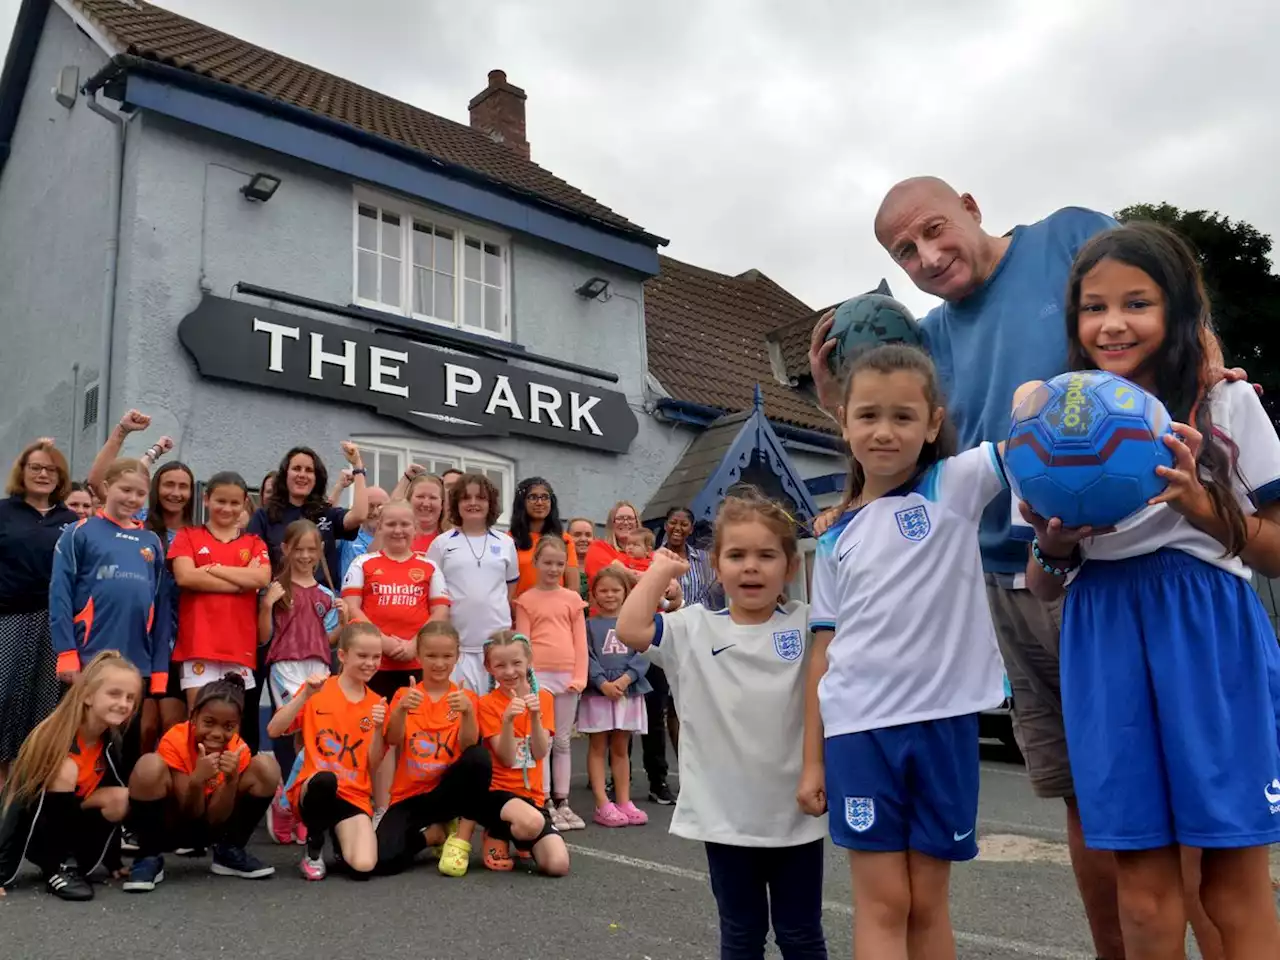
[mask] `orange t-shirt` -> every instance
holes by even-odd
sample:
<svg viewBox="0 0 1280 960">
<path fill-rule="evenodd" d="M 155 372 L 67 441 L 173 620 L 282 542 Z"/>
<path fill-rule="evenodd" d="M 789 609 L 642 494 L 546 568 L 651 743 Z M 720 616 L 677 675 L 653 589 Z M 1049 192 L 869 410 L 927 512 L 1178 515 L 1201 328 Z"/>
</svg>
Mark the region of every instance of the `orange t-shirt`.
<svg viewBox="0 0 1280 960">
<path fill-rule="evenodd" d="M 366 687 L 364 698 L 353 703 L 343 691 L 338 677 L 330 677 L 316 694 L 312 695 L 301 710 L 289 732 L 302 730 L 302 765 L 288 792 L 288 800 L 293 810 L 298 810 L 303 786 L 316 773 L 327 771 L 336 774 L 338 796 L 372 817 L 372 776 L 369 763 L 369 751 L 375 732 L 371 711 L 381 698 Z"/>
<path fill-rule="evenodd" d="M 478 701 L 478 725 L 481 738 L 485 741 L 492 755 L 492 769 L 491 790 L 505 791 L 529 800 L 541 809 L 545 799 L 543 788 L 543 768 L 546 758 L 536 760 L 529 754 L 530 716 L 527 711 L 515 719 L 513 730 L 517 743 L 516 767 L 506 767 L 501 763 L 490 740 L 502 733 L 503 716 L 511 698 L 503 689 L 497 688 Z M 554 735 L 554 698 L 545 690 L 539 690 L 541 724 L 549 736 Z"/>
<path fill-rule="evenodd" d="M 533 558 L 534 551 L 541 535 L 537 533 L 530 533 L 530 548 L 526 550 L 516 549 L 519 565 L 519 578 L 517 582 L 516 595 L 518 596 L 534 586 L 537 582 L 538 577 Z M 566 568 L 578 568 L 578 558 L 575 545 L 566 532 L 563 537 L 567 550 Z"/>
<path fill-rule="evenodd" d="M 359 556 L 352 561 L 345 578 L 342 591 L 344 597 L 360 598 L 362 614 L 386 635 L 403 640 L 413 640 L 435 607 L 451 605 L 443 574 L 423 554 L 411 553 L 405 560 L 395 560 L 380 551 Z M 379 670 L 417 670 L 421 664 L 416 660 L 399 662 L 383 656 Z"/>
<path fill-rule="evenodd" d="M 458 745 L 462 719 L 450 709 L 446 695 L 434 702 L 424 693 L 423 703 L 415 710 L 405 713 L 404 743 L 399 745 L 399 758 L 390 792 L 390 802 L 394 804 L 413 796 L 428 793 L 435 789 L 449 766 L 458 759 L 463 749 Z M 388 710 L 388 727 L 391 713 L 407 693 L 407 688 L 401 688 L 395 695 Z M 478 708 L 478 698 L 470 690 L 462 690 L 471 701 L 473 709 Z M 455 684 L 450 684 L 450 692 L 461 689 Z"/>
<path fill-rule="evenodd" d="M 106 764 L 104 741 L 101 737 L 95 745 L 86 747 L 77 732 L 68 756 L 75 762 L 77 769 L 75 796 L 82 800 L 92 794 L 99 786 L 106 772 Z"/>
<path fill-rule="evenodd" d="M 170 769 L 185 775 L 190 775 L 199 759 L 189 721 L 180 723 L 169 729 L 160 740 L 157 751 L 161 758 Z M 244 741 L 238 734 L 234 734 L 225 750 L 231 751 L 240 750 L 238 772 L 242 775 L 251 762 L 251 755 Z M 205 784 L 206 797 L 226 782 L 226 775 L 220 772 Z"/>
</svg>

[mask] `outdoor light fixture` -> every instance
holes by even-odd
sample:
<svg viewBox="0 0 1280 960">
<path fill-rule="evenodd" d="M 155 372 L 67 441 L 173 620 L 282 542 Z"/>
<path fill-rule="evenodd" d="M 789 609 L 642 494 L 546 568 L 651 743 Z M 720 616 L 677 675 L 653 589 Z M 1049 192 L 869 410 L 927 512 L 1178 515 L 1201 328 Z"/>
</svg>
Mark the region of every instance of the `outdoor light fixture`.
<svg viewBox="0 0 1280 960">
<path fill-rule="evenodd" d="M 280 178 L 264 173 L 259 172 L 254 174 L 246 185 L 242 187 L 240 192 L 250 201 L 265 202 L 271 199 L 281 183 Z"/>
<path fill-rule="evenodd" d="M 578 295 L 586 299 L 602 299 L 608 291 L 610 284 L 608 280 L 601 277 L 597 276 L 589 279 L 575 290 Z"/>
</svg>

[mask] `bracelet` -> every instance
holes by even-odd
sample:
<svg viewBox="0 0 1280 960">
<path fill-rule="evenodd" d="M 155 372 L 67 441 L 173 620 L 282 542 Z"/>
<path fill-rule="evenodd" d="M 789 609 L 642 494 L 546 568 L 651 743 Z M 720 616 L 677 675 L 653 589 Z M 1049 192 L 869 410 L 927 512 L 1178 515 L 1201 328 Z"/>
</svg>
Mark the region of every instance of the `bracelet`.
<svg viewBox="0 0 1280 960">
<path fill-rule="evenodd" d="M 1038 540 L 1033 540 L 1031 548 L 1034 559 L 1044 571 L 1055 577 L 1065 577 L 1081 565 L 1074 549 L 1071 557 L 1061 560 L 1054 558 L 1054 563 L 1042 553 Z M 1061 566 L 1055 565 L 1055 562 L 1061 564 Z"/>
<path fill-rule="evenodd" d="M 367 469 L 363 466 L 358 468 L 354 468 L 351 470 L 352 476 L 367 476 Z"/>
</svg>

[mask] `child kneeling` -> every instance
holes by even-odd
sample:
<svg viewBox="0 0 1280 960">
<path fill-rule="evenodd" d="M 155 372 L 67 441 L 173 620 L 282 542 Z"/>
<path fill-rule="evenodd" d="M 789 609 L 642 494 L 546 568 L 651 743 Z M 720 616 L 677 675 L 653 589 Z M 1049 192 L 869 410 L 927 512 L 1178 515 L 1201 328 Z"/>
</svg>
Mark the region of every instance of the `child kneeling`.
<svg viewBox="0 0 1280 960">
<path fill-rule="evenodd" d="M 569 855 L 563 839 L 552 823 L 543 788 L 543 765 L 549 751 L 554 722 L 554 703 L 551 694 L 539 689 L 531 665 L 531 651 L 528 637 L 507 629 L 494 634 L 484 646 L 484 664 L 495 688 L 478 702 L 479 732 L 491 755 L 493 770 L 490 788 L 475 817 L 485 828 L 483 864 L 491 870 L 508 871 L 514 868 L 507 844 L 513 843 L 520 859 L 532 859 L 540 871 L 550 876 L 565 876 L 569 870 Z M 464 822 L 459 833 L 471 825 Z"/>
<path fill-rule="evenodd" d="M 123 888 L 126 892 L 149 892 L 164 879 L 163 852 L 187 848 L 198 849 L 213 845 L 211 873 L 254 880 L 272 876 L 275 868 L 263 863 L 245 849 L 254 829 L 263 820 L 281 777 L 275 758 L 264 753 L 253 757 L 239 734 L 245 699 L 244 681 L 238 674 L 228 673 L 224 678 L 202 686 L 194 699 L 190 720 L 173 726 L 161 739 L 157 752 L 141 756 L 129 779 L 130 820 L 139 842 L 138 855 Z"/>
<path fill-rule="evenodd" d="M 66 901 L 90 901 L 94 894 L 88 878 L 99 865 L 115 875 L 120 874 L 119 824 L 124 820 L 129 804 L 121 773 L 121 732 L 132 721 L 141 697 L 142 683 L 138 670 L 115 650 L 100 652 L 83 670 L 53 713 L 36 727 L 23 744 L 0 799 L 0 892 L 15 880 L 24 858 L 39 867 L 49 892 Z"/>
<path fill-rule="evenodd" d="M 492 770 L 489 754 L 479 743 L 477 696 L 450 680 L 460 656 L 460 633 L 447 621 L 431 621 L 416 636 L 416 652 L 424 675 L 420 686 L 415 680 L 395 694 L 387 716 L 385 738 L 388 748 L 398 748 L 396 768 L 390 790 L 390 803 L 377 828 L 378 872 L 390 874 L 404 870 L 429 843 L 439 843 L 446 833 L 443 825 L 460 817 L 476 817 L 488 793 Z M 437 868 L 442 875 L 457 877 L 465 876 L 469 863 L 473 823 L 463 820 L 457 833 L 444 839 Z M 441 837 L 429 839 L 432 830 Z"/>
</svg>

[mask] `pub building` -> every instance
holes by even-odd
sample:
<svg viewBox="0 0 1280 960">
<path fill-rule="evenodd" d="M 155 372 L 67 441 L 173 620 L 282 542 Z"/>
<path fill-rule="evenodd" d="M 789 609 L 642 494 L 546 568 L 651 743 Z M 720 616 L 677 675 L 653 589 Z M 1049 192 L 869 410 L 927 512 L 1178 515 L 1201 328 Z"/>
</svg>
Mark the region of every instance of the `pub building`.
<svg viewBox="0 0 1280 960">
<path fill-rule="evenodd" d="M 813 404 L 804 350 L 818 313 L 754 269 L 731 277 L 658 256 L 666 242 L 534 163 L 526 133 L 526 94 L 497 69 L 470 103 L 468 125 L 435 115 L 138 0 L 23 0 L 0 87 L 0 283 L 4 291 L 4 377 L 0 379 L 0 448 L 14 452 L 35 436 L 54 436 L 82 477 L 113 423 L 131 406 L 151 414 L 153 426 L 124 449 L 132 455 L 166 433 L 199 479 L 233 468 L 254 483 L 295 443 L 314 446 L 336 472 L 343 438 L 360 444 L 371 482 L 390 490 L 409 463 L 485 472 L 502 491 L 505 524 L 516 480 L 538 474 L 553 481 L 563 513 L 603 519 L 614 500 L 631 500 L 654 527 L 671 505 L 692 505 L 705 523 L 732 484 L 751 481 L 784 500 L 802 521 L 838 495 L 845 467 L 837 430 Z"/>
</svg>

